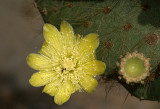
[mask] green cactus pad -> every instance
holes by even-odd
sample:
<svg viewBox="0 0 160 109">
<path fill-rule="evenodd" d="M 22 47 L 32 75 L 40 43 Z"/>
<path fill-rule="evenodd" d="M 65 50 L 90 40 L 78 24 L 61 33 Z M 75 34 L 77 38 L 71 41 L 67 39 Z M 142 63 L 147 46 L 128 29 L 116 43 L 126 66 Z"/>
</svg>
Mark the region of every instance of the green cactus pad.
<svg viewBox="0 0 160 109">
<path fill-rule="evenodd" d="M 119 59 L 120 55 L 124 55 L 127 52 L 132 52 L 136 50 L 142 53 L 147 57 L 151 59 L 150 62 L 153 69 L 150 73 L 155 71 L 159 63 L 160 55 L 160 45 L 159 40 L 160 28 L 160 11 L 159 4 L 158 0 L 157 3 L 152 0 L 93 0 L 67 0 L 69 1 L 63 0 L 36 0 L 37 6 L 45 22 L 55 25 L 57 27 L 59 27 L 61 20 L 65 20 L 73 26 L 75 33 L 81 34 L 85 35 L 89 33 L 98 33 L 100 40 L 100 45 L 97 51 L 97 58 L 105 62 L 107 65 L 105 74 L 108 76 L 114 73 L 116 68 L 116 63 Z M 158 100 L 159 96 L 158 91 L 160 90 L 160 86 L 159 77 L 150 84 L 149 88 L 155 89 L 155 91 L 151 91 L 146 90 L 146 83 L 134 86 L 128 85 L 122 82 L 121 84 L 129 90 L 131 94 L 137 97 L 152 100 Z M 142 93 L 147 93 L 145 97 Z M 139 70 L 143 69 L 140 68 Z"/>
</svg>

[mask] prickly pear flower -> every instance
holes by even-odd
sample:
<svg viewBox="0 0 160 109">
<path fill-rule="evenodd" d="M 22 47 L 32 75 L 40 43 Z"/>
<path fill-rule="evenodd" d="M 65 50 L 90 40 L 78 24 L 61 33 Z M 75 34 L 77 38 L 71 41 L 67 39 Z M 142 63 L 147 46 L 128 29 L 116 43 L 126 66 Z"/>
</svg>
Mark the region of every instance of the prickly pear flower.
<svg viewBox="0 0 160 109">
<path fill-rule="evenodd" d="M 77 91 L 81 91 L 82 89 L 89 93 L 90 93 L 94 90 L 98 83 L 96 79 L 94 77 L 101 74 L 105 71 L 106 66 L 103 62 L 96 60 L 95 53 L 95 49 L 99 46 L 99 42 L 98 35 L 93 33 L 89 34 L 82 38 L 80 35 L 75 35 L 73 29 L 71 25 L 64 21 L 63 20 L 60 26 L 60 32 L 58 31 L 56 27 L 50 24 L 45 24 L 43 28 L 43 33 L 45 40 L 40 51 L 39 50 L 39 54 L 32 53 L 28 55 L 27 60 L 28 65 L 32 68 L 36 70 L 38 70 L 38 72 L 33 74 L 30 79 L 29 81 L 32 86 L 36 87 L 45 86 L 43 90 L 43 92 L 44 92 L 52 96 L 54 96 L 54 100 L 56 104 L 60 105 L 67 101 L 70 98 L 71 94 Z"/>
<path fill-rule="evenodd" d="M 120 65 L 119 63 L 116 64 L 120 67 L 119 74 L 123 76 L 123 77 L 126 81 L 126 83 L 134 82 L 135 83 L 141 82 L 143 85 L 144 81 L 143 80 L 148 76 L 151 74 L 149 72 L 151 69 L 149 61 L 150 59 L 146 57 L 145 56 L 143 53 L 137 53 L 137 51 L 136 51 L 132 53 L 129 53 L 127 52 L 125 57 L 123 59 L 121 56 L 121 61 Z M 121 79 L 121 77 L 118 78 Z"/>
</svg>

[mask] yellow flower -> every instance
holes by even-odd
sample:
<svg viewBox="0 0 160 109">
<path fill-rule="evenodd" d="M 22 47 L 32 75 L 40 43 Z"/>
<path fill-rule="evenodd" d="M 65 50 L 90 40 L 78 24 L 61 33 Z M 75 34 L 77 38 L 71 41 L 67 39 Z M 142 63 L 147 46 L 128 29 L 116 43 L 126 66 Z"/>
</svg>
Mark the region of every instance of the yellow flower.
<svg viewBox="0 0 160 109">
<path fill-rule="evenodd" d="M 32 68 L 36 70 L 38 70 L 38 72 L 33 74 L 30 79 L 29 81 L 31 85 L 37 87 L 41 86 L 45 86 L 43 90 L 43 92 L 44 92 L 52 96 L 54 96 L 54 100 L 56 104 L 60 105 L 67 101 L 70 98 L 71 94 L 79 90 L 80 92 L 83 88 L 86 92 L 90 93 L 94 90 L 97 85 L 97 81 L 94 77 L 101 74 L 105 71 L 106 66 L 103 62 L 96 60 L 95 53 L 95 49 L 98 47 L 99 43 L 98 35 L 93 33 L 89 34 L 83 38 L 79 35 L 75 35 L 73 29 L 71 25 L 64 21 L 63 21 L 60 26 L 60 32 L 58 31 L 56 27 L 50 24 L 45 24 L 43 28 L 43 33 L 45 40 L 44 44 L 43 44 L 41 49 L 38 54 L 32 53 L 28 55 L 27 60 L 28 65 Z"/>
</svg>

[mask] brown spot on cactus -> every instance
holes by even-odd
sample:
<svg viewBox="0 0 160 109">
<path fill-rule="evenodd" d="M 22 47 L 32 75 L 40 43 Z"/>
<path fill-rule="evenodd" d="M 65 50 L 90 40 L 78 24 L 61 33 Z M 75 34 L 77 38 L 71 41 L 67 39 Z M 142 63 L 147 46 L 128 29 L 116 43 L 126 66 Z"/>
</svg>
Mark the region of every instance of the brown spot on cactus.
<svg viewBox="0 0 160 109">
<path fill-rule="evenodd" d="M 112 8 L 108 6 L 103 9 L 103 10 L 105 14 L 106 14 L 110 13 L 111 9 Z"/>
<path fill-rule="evenodd" d="M 105 45 L 107 49 L 111 49 L 113 46 L 113 42 L 109 41 L 108 40 L 105 44 Z"/>
<path fill-rule="evenodd" d="M 84 24 L 84 25 L 87 29 L 90 25 L 90 22 L 89 21 L 85 21 Z"/>
<path fill-rule="evenodd" d="M 45 15 L 49 14 L 48 13 L 46 8 L 43 8 L 42 13 Z"/>
<path fill-rule="evenodd" d="M 54 12 L 58 12 L 59 10 L 59 8 L 57 7 L 55 7 L 53 8 Z"/>
<path fill-rule="evenodd" d="M 157 44 L 159 40 L 159 36 L 157 34 L 153 33 L 152 34 L 148 34 L 145 38 L 145 42 L 149 45 L 156 45 Z"/>
<path fill-rule="evenodd" d="M 125 23 L 124 29 L 128 31 L 132 28 L 132 24 L 131 23 L 127 23 L 126 25 Z"/>
<path fill-rule="evenodd" d="M 73 3 L 69 3 L 68 5 L 71 9 L 74 5 Z"/>
</svg>

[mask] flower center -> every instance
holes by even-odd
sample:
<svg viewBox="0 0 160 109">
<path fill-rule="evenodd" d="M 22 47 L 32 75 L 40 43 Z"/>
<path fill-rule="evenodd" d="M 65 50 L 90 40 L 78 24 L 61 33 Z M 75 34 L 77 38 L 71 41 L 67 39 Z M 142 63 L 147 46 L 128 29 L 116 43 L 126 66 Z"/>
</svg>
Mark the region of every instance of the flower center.
<svg viewBox="0 0 160 109">
<path fill-rule="evenodd" d="M 65 57 L 62 61 L 61 66 L 62 64 L 62 72 L 65 73 L 74 71 L 76 66 L 76 62 L 74 58 L 72 57 L 69 58 Z"/>
<path fill-rule="evenodd" d="M 127 60 L 125 65 L 124 68 L 126 72 L 127 75 L 134 78 L 141 76 L 144 72 L 145 74 L 145 68 L 144 63 L 141 59 L 134 57 L 136 58 L 131 58 Z"/>
</svg>

